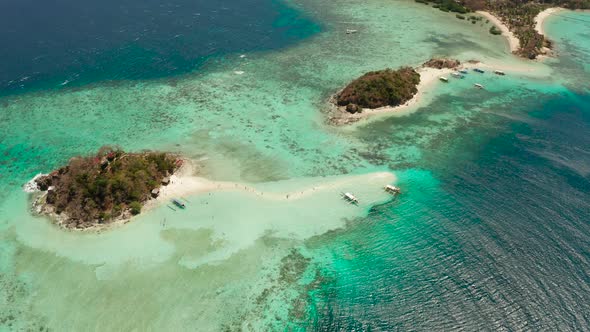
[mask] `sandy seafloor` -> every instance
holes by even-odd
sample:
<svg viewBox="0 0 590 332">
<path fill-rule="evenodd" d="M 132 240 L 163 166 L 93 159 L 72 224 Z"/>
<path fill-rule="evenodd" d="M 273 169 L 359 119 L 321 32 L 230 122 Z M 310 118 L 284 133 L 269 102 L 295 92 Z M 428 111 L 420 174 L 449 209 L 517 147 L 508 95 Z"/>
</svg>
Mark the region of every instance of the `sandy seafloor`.
<svg viewBox="0 0 590 332">
<path fill-rule="evenodd" d="M 402 1 L 301 1 L 290 4 L 322 24 L 323 31 L 294 45 L 273 50 L 232 55 L 189 74 L 155 80 L 100 83 L 74 88 L 21 94 L 0 98 L 0 239 L 0 330 L 46 329 L 59 331 L 200 330 L 450 330 L 462 327 L 468 330 L 588 330 L 590 317 L 588 204 L 590 164 L 586 133 L 590 133 L 588 85 L 590 44 L 590 16 L 585 13 L 563 13 L 547 21 L 546 32 L 556 41 L 559 57 L 542 63 L 521 61 L 508 53 L 507 41 L 488 33 L 489 25 L 475 25 L 417 3 Z M 215 180 L 243 183 L 267 194 L 267 198 L 240 189 L 188 196 L 188 209 L 176 212 L 163 205 L 121 227 L 98 234 L 68 233 L 29 213 L 31 198 L 20 187 L 35 174 L 48 171 L 76 155 L 90 153 L 105 144 L 116 144 L 128 150 L 157 149 L 179 152 L 201 163 L 200 175 Z M 435 55 L 477 60 L 519 70 L 503 76 L 469 74 L 466 79 L 438 85 L 423 95 L 421 106 L 340 128 L 326 124 L 327 98 L 346 83 L 368 70 L 407 65 L 417 66 Z M 394 201 L 380 190 L 385 183 L 396 183 L 405 193 Z M 345 204 L 338 196 L 341 191 L 353 191 L 362 201 L 358 207 Z M 295 193 L 311 189 L 312 194 L 289 200 L 270 199 L 271 193 Z M 483 83 L 487 90 L 474 90 L 473 83 Z M 345 35 L 346 28 L 359 29 L 358 34 Z"/>
</svg>

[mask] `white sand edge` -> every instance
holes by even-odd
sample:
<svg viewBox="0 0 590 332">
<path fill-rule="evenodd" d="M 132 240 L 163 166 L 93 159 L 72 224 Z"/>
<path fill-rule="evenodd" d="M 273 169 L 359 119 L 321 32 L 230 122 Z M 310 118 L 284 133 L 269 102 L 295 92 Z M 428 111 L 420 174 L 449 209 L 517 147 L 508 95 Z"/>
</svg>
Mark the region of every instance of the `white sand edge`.
<svg viewBox="0 0 590 332">
<path fill-rule="evenodd" d="M 336 179 L 332 181 L 322 182 L 307 188 L 300 188 L 294 191 L 280 192 L 276 192 L 262 191 L 249 184 L 243 183 L 220 181 L 214 181 L 195 175 L 194 165 L 190 161 L 186 160 L 182 168 L 170 177 L 170 183 L 166 186 L 162 186 L 158 197 L 147 202 L 142 212 L 164 204 L 170 203 L 173 198 L 181 199 L 186 196 L 211 192 L 227 191 L 234 192 L 245 192 L 255 196 L 259 196 L 267 200 L 284 201 L 301 199 L 313 194 L 315 192 L 339 188 L 349 182 L 348 178 Z M 373 178 L 378 178 L 383 180 L 383 185 L 392 183 L 397 180 L 393 173 L 385 172 L 377 172 L 364 175 Z"/>
<path fill-rule="evenodd" d="M 513 53 L 519 50 L 520 46 L 520 42 L 518 38 L 511 32 L 507 25 L 506 25 L 497 17 L 489 12 L 485 11 L 478 11 L 475 12 L 483 16 L 501 30 L 503 36 L 507 38 L 509 45 L 510 51 Z"/>
<path fill-rule="evenodd" d="M 540 34 L 544 36 L 545 36 L 545 32 L 543 26 L 548 18 L 552 15 L 565 10 L 564 8 L 558 7 L 552 7 L 554 8 L 549 8 L 541 12 L 536 16 L 534 20 L 535 24 L 535 30 Z"/>
</svg>

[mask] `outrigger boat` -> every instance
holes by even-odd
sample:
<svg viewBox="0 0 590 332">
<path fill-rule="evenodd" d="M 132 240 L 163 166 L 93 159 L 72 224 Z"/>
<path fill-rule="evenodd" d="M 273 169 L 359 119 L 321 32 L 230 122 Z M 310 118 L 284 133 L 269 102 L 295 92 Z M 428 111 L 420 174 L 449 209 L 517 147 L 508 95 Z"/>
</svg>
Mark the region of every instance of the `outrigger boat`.
<svg viewBox="0 0 590 332">
<path fill-rule="evenodd" d="M 447 83 L 449 82 L 448 78 L 444 77 L 445 76 L 440 76 L 439 79 L 441 81 Z"/>
<path fill-rule="evenodd" d="M 484 71 L 478 68 L 474 68 L 473 71 L 480 73 L 483 73 L 481 74 L 486 73 Z"/>
<path fill-rule="evenodd" d="M 494 73 L 498 75 L 502 76 L 506 75 L 504 74 L 506 73 L 500 70 L 495 70 Z"/>
<path fill-rule="evenodd" d="M 343 199 L 347 200 L 349 203 L 354 204 L 358 204 L 358 200 L 353 194 L 346 192 L 347 193 L 342 193 L 342 195 Z"/>
<path fill-rule="evenodd" d="M 391 194 L 401 194 L 401 189 L 398 187 L 391 185 L 386 185 L 384 188 L 385 191 Z"/>
<path fill-rule="evenodd" d="M 477 83 L 473 85 L 475 86 L 475 87 L 479 89 L 484 89 L 484 86 L 481 84 Z"/>
<path fill-rule="evenodd" d="M 184 203 L 177 199 L 171 199 L 172 203 L 178 207 L 183 209 L 187 207 L 186 206 Z"/>
</svg>

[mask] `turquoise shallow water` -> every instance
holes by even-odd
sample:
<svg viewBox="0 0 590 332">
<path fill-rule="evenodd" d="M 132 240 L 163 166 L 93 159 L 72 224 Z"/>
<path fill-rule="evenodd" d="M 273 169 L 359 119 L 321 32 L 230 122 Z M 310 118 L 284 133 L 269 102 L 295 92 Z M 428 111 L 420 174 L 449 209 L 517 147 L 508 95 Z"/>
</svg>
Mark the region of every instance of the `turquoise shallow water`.
<svg viewBox="0 0 590 332">
<path fill-rule="evenodd" d="M 152 80 L 125 81 L 10 96 L 0 99 L 0 183 L 1 275 L 0 327 L 7 330 L 47 327 L 53 330 L 219 330 L 365 330 L 518 329 L 587 330 L 588 266 L 587 230 L 589 155 L 587 150 L 588 114 L 587 68 L 582 60 L 590 47 L 590 38 L 569 32 L 586 30 L 587 13 L 570 13 L 576 20 L 557 17 L 547 25 L 560 50 L 560 60 L 545 64 L 524 64 L 505 53 L 505 41 L 488 33 L 488 26 L 475 26 L 412 2 L 369 1 L 303 2 L 291 4 L 326 29 L 303 41 L 275 50 L 227 54 L 213 66 L 185 75 Z M 177 214 L 162 205 L 120 228 L 99 234 L 67 233 L 28 213 L 30 198 L 19 187 L 38 172 L 48 171 L 77 154 L 89 153 L 106 143 L 134 150 L 147 148 L 179 151 L 201 163 L 200 174 L 214 179 L 235 181 L 255 187 L 265 196 L 239 190 L 191 196 L 188 210 Z M 325 124 L 326 98 L 344 84 L 366 70 L 418 64 L 437 54 L 531 68 L 539 75 L 510 72 L 505 78 L 471 74 L 464 80 L 438 86 L 425 97 L 433 102 L 409 115 L 385 117 L 349 128 L 334 128 Z M 364 199 L 359 209 L 341 203 L 338 192 L 351 190 Z M 379 189 L 385 183 L 397 183 L 406 193 L 391 201 Z M 305 197 L 287 202 L 274 196 L 307 191 Z M 472 90 L 474 82 L 486 84 L 487 91 Z M 359 34 L 345 35 L 346 28 L 359 29 Z"/>
</svg>

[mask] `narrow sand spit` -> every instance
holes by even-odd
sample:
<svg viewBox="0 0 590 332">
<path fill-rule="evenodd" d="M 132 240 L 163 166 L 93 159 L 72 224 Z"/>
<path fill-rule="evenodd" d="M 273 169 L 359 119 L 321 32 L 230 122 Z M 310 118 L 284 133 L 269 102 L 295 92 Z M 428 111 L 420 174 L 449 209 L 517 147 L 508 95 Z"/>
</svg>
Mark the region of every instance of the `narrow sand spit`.
<svg viewBox="0 0 590 332">
<path fill-rule="evenodd" d="M 327 191 L 343 190 L 349 182 L 361 177 L 365 177 L 367 181 L 376 181 L 381 185 L 389 184 L 395 182 L 396 178 L 392 173 L 386 172 L 380 172 L 357 176 L 340 178 L 336 177 L 327 181 L 303 188 L 298 188 L 297 190 L 281 192 L 265 191 L 259 189 L 252 185 L 234 182 L 214 181 L 194 175 L 194 167 L 188 160 L 183 167 L 174 175 L 170 176 L 170 184 L 161 188 L 158 198 L 150 201 L 145 206 L 146 210 L 167 202 L 174 198 L 180 198 L 185 196 L 210 192 L 227 191 L 235 191 L 244 192 L 269 200 L 279 200 L 284 201 L 301 199 L 318 192 Z"/>
</svg>

